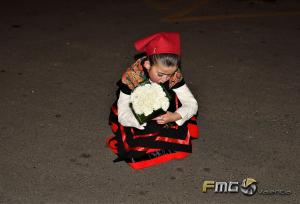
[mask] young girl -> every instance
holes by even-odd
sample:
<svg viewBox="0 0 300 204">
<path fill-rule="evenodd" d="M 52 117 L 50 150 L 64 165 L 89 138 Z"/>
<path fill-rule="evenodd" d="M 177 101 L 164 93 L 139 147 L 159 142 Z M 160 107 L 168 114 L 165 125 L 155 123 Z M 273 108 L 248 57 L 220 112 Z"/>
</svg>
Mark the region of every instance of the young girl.
<svg viewBox="0 0 300 204">
<path fill-rule="evenodd" d="M 197 114 L 198 106 L 197 102 L 185 82 L 182 75 L 180 65 L 180 38 L 179 33 L 171 32 L 160 32 L 136 41 L 135 48 L 140 52 L 146 52 L 147 56 L 139 59 L 123 73 L 121 80 L 117 83 L 119 87 L 117 94 L 117 100 L 113 103 L 109 119 L 109 124 L 115 136 L 109 137 L 107 141 L 108 146 L 118 157 L 113 162 L 126 161 L 133 169 L 139 169 L 151 166 L 174 159 L 181 159 L 189 155 L 192 151 L 192 145 L 191 140 L 198 138 Z M 138 85 L 148 79 L 152 83 L 161 83 L 170 94 L 171 98 L 170 105 L 166 114 L 157 117 L 152 120 L 140 125 L 133 113 L 130 107 L 130 94 Z M 170 127 L 170 122 L 173 122 Z"/>
</svg>

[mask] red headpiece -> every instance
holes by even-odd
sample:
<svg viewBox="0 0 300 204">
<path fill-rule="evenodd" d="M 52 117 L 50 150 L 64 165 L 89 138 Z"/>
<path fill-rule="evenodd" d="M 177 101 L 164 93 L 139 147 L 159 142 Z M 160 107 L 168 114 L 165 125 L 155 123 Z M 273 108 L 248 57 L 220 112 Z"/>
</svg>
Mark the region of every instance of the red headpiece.
<svg viewBox="0 0 300 204">
<path fill-rule="evenodd" d="M 180 55 L 180 37 L 179 33 L 175 32 L 159 32 L 141 39 L 137 40 L 134 44 L 137 51 L 142 52 L 146 52 L 148 56 L 153 54 L 170 53 Z"/>
</svg>

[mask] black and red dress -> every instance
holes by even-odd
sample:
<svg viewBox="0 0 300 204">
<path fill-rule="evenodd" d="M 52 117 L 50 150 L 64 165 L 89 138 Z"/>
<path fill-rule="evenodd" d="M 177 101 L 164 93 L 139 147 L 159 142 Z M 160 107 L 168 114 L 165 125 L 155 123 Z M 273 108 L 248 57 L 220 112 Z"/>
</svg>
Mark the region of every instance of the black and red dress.
<svg viewBox="0 0 300 204">
<path fill-rule="evenodd" d="M 133 169 L 139 169 L 148 167 L 174 159 L 181 159 L 192 153 L 192 140 L 199 138 L 199 128 L 197 124 L 197 113 L 180 125 L 173 123 L 170 125 L 165 125 L 157 124 L 154 120 L 146 122 L 147 124 L 143 130 L 132 127 L 126 127 L 119 123 L 118 118 L 118 110 L 117 103 L 120 92 L 130 95 L 133 89 L 146 79 L 149 78 L 147 70 L 142 66 L 145 59 L 141 58 L 136 61 L 133 65 L 129 67 L 123 75 L 121 80 L 117 83 L 119 88 L 117 92 L 117 100 L 113 103 L 109 117 L 109 124 L 114 134 L 107 139 L 107 146 L 118 156 L 113 162 L 122 161 L 126 161 Z M 174 112 L 183 105 L 182 104 L 174 90 L 185 84 L 184 80 L 179 69 L 170 79 L 170 80 L 163 84 L 167 91 L 170 93 L 171 97 L 170 105 L 168 111 Z"/>
</svg>

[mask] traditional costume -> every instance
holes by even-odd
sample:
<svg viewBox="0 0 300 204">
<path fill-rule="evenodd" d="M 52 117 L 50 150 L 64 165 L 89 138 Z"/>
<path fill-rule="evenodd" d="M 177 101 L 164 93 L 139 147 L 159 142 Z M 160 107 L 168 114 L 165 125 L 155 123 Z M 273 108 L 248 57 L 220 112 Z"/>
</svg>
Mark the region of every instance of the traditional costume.
<svg viewBox="0 0 300 204">
<path fill-rule="evenodd" d="M 129 105 L 130 101 L 130 95 L 134 88 L 149 78 L 148 70 L 143 66 L 147 56 L 139 59 L 126 70 L 121 79 L 117 84 L 119 88 L 117 92 L 117 100 L 112 104 L 109 120 L 109 124 L 114 134 L 107 139 L 107 146 L 118 156 L 113 162 L 126 161 L 133 169 L 139 169 L 151 166 L 174 159 L 181 159 L 189 155 L 192 151 L 192 140 L 199 137 L 199 132 L 197 122 L 197 112 L 198 106 L 197 102 L 184 81 L 180 68 L 172 75 L 170 79 L 163 84 L 164 88 L 168 91 L 171 96 L 170 105 L 168 111 L 172 112 L 176 112 L 180 114 L 182 118 L 171 124 L 162 125 L 153 120 L 149 121 L 145 124 L 140 125 L 134 116 Z M 180 55 L 180 41 L 178 33 L 161 32 L 163 33 L 157 33 L 139 40 L 134 43 L 137 50 L 146 52 L 148 56 L 154 54 L 171 53 Z"/>
</svg>

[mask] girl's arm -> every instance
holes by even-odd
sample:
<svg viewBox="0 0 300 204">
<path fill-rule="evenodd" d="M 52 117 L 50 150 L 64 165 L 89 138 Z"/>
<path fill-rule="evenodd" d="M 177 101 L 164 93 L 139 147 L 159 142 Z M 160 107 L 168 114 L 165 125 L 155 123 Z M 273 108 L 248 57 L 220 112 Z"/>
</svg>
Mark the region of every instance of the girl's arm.
<svg viewBox="0 0 300 204">
<path fill-rule="evenodd" d="M 120 91 L 120 93 L 119 98 L 117 103 L 118 109 L 118 121 L 124 126 L 130 127 L 134 127 L 140 129 L 144 129 L 144 126 L 146 126 L 146 123 L 145 123 L 141 125 L 139 123 L 135 117 L 129 105 L 130 103 L 130 95 L 128 95 Z"/>
<path fill-rule="evenodd" d="M 182 106 L 175 111 L 181 115 L 181 119 L 174 121 L 180 126 L 186 122 L 188 120 L 194 115 L 197 113 L 198 109 L 198 104 L 196 100 L 190 90 L 187 86 L 186 83 L 178 88 L 172 90 L 176 93 L 176 94 L 182 105 Z"/>
</svg>

